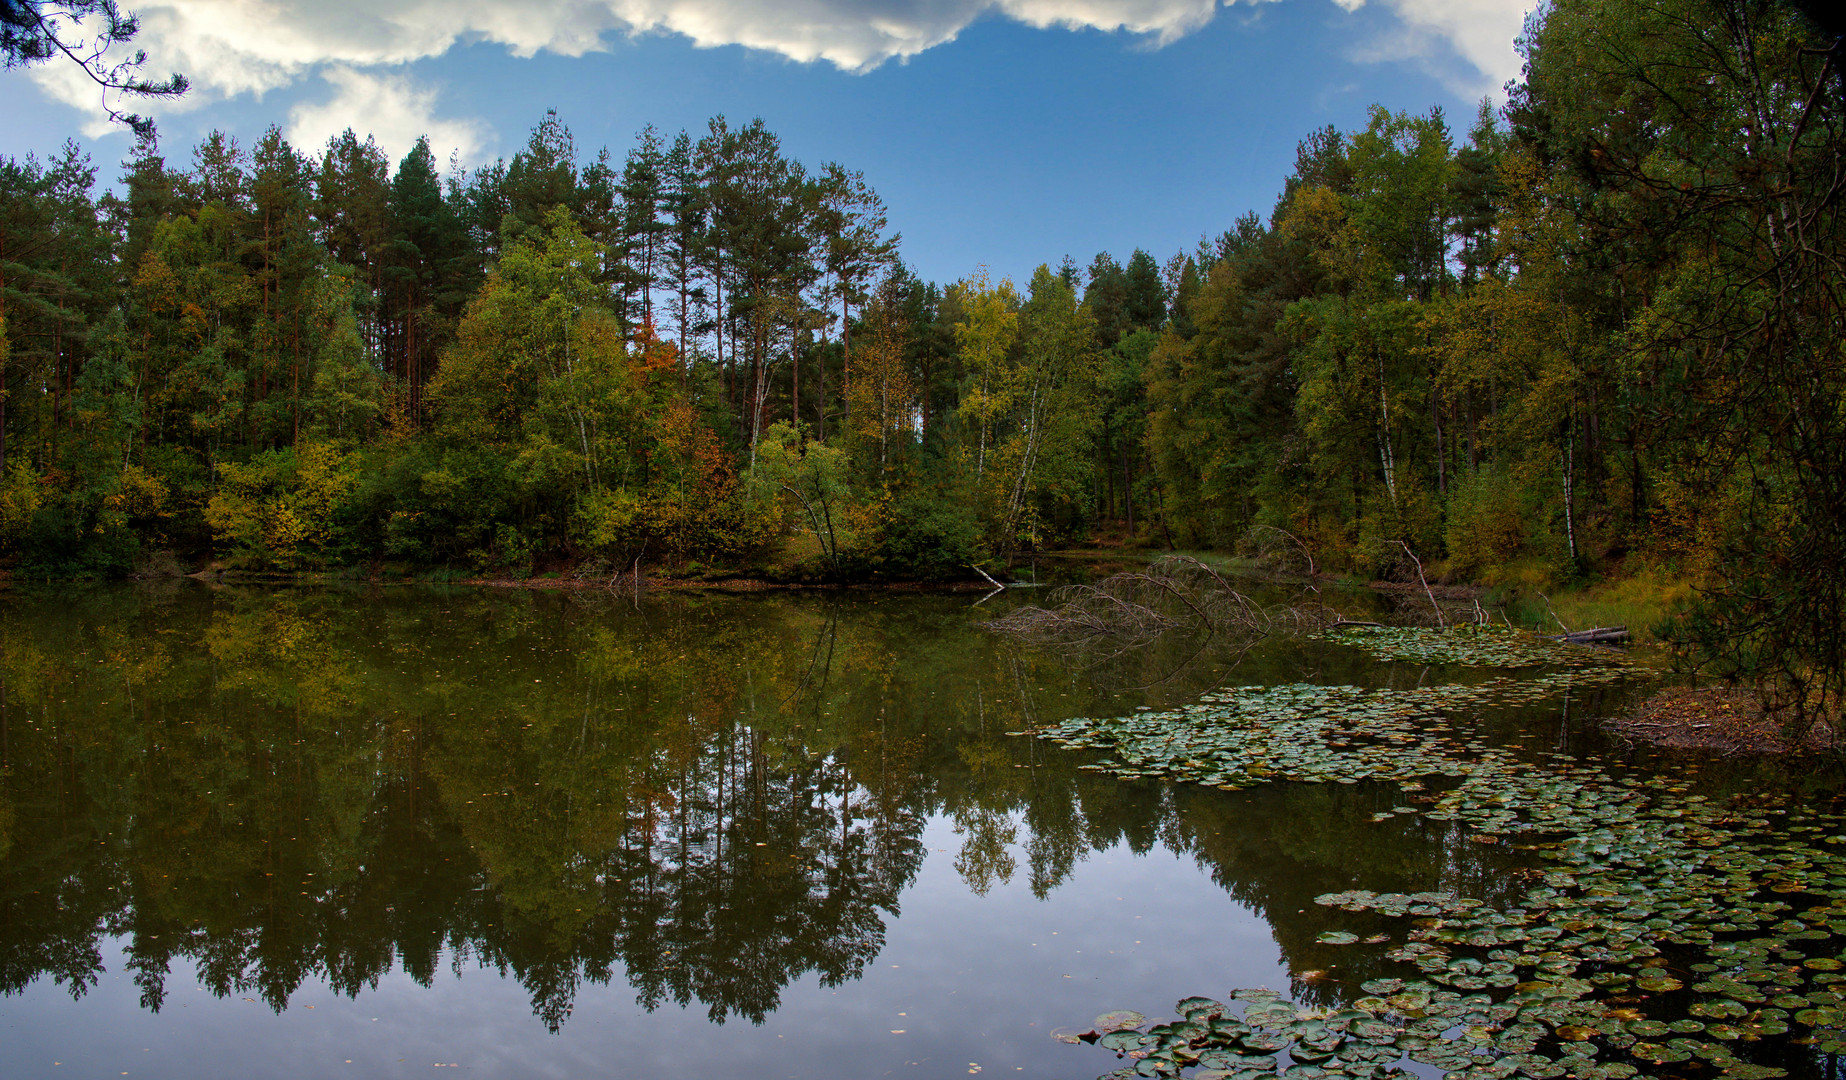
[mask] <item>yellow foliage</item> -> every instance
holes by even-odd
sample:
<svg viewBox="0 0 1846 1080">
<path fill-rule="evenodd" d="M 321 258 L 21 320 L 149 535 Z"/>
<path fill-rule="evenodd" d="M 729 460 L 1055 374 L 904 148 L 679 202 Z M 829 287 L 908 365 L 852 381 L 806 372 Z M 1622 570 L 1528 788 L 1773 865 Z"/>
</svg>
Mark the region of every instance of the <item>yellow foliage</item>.
<svg viewBox="0 0 1846 1080">
<path fill-rule="evenodd" d="M 875 454 L 881 477 L 897 447 L 909 442 L 920 425 L 920 408 L 915 387 L 906 367 L 904 332 L 894 313 L 884 303 L 868 307 L 867 318 L 871 331 L 864 344 L 851 355 L 850 368 L 849 412 L 846 425 L 851 443 L 869 458 Z"/>
<path fill-rule="evenodd" d="M 220 486 L 204 513 L 218 541 L 230 545 L 234 555 L 261 565 L 292 569 L 324 562 L 335 541 L 333 517 L 340 500 L 356 486 L 358 476 L 356 456 L 340 452 L 333 444 L 309 442 L 290 450 L 268 452 L 246 464 L 223 463 L 219 466 Z"/>
<path fill-rule="evenodd" d="M 169 487 L 163 479 L 137 465 L 129 464 L 118 474 L 115 491 L 105 499 L 109 508 L 127 517 L 136 518 L 148 518 L 163 515 L 169 493 Z"/>
<path fill-rule="evenodd" d="M 4 478 L 0 478 L 0 551 L 9 548 L 23 535 L 43 502 L 43 495 L 37 478 L 20 464 L 15 464 Z"/>
</svg>

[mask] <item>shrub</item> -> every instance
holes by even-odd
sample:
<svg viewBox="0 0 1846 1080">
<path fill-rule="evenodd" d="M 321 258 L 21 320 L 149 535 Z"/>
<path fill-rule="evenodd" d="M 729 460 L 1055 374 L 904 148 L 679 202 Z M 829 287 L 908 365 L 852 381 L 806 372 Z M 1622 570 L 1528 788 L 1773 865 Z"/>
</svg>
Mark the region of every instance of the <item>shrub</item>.
<svg viewBox="0 0 1846 1080">
<path fill-rule="evenodd" d="M 334 519 L 341 503 L 356 486 L 358 477 L 353 456 L 328 443 L 306 442 L 296 447 L 267 451 L 245 464 L 225 463 L 218 466 L 222 483 L 206 509 L 206 519 L 231 558 L 256 566 L 292 569 L 323 565 L 339 540 Z"/>
<path fill-rule="evenodd" d="M 967 576 L 969 565 L 979 560 L 980 523 L 969 501 L 949 498 L 935 492 L 913 492 L 894 501 L 886 509 L 877 534 L 876 545 L 866 559 L 877 574 L 925 580 L 942 580 Z"/>
</svg>

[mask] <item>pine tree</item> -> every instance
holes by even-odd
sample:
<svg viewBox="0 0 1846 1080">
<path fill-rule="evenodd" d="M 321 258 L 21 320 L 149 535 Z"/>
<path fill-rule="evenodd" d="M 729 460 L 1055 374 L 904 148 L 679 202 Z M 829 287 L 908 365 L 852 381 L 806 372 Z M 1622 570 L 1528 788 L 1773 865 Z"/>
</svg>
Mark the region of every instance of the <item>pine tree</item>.
<svg viewBox="0 0 1846 1080">
<path fill-rule="evenodd" d="M 393 234 L 386 258 L 385 283 L 398 351 L 386 365 L 400 381 L 410 415 L 422 416 L 423 390 L 435 367 L 438 354 L 451 338 L 464 298 L 476 284 L 463 221 L 444 193 L 427 138 L 420 138 L 397 168 L 388 197 Z"/>
<path fill-rule="evenodd" d="M 818 197 L 814 221 L 821 247 L 824 271 L 831 282 L 827 295 L 839 303 L 843 357 L 843 395 L 850 401 L 852 306 L 866 304 L 872 282 L 895 264 L 900 235 L 885 236 L 889 220 L 882 201 L 859 172 L 830 161 L 817 179 Z"/>
<path fill-rule="evenodd" d="M 314 211 L 321 242 L 336 262 L 354 268 L 363 296 L 356 308 L 367 355 L 379 359 L 391 351 L 390 328 L 382 307 L 384 256 L 391 238 L 387 157 L 369 134 L 362 143 L 350 128 L 341 135 L 330 139 L 321 158 Z"/>
<path fill-rule="evenodd" d="M 304 340 L 307 334 L 308 284 L 319 276 L 326 255 L 313 238 L 314 165 L 283 138 L 279 129 L 272 125 L 258 142 L 253 154 L 250 186 L 252 229 L 263 316 L 255 331 L 255 348 L 265 384 L 271 372 L 287 371 L 286 441 L 292 442 L 298 435 L 305 372 L 314 345 Z M 266 427 L 279 426 L 280 410 L 266 409 Z M 259 388 L 259 398 L 268 398 L 266 385 Z"/>
<path fill-rule="evenodd" d="M 662 285 L 672 293 L 679 354 L 683 375 L 689 370 L 695 355 L 692 345 L 704 330 L 707 294 L 699 279 L 699 269 L 706 240 L 709 200 L 699 173 L 691 137 L 682 130 L 665 156 L 662 191 L 666 227 L 662 235 Z"/>
<path fill-rule="evenodd" d="M 655 326 L 652 291 L 662 273 L 662 241 L 672 225 L 660 217 L 665 197 L 666 152 L 658 131 L 649 124 L 639 134 L 624 163 L 620 188 L 621 208 L 621 239 L 627 255 L 628 271 L 623 286 L 628 314 L 635 323 Z"/>
</svg>

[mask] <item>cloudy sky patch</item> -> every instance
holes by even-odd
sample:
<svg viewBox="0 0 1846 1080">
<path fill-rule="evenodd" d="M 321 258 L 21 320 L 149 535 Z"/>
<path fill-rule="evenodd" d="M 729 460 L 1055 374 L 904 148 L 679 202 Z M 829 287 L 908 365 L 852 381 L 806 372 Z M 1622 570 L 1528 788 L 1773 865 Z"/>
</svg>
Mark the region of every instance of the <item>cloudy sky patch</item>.
<svg viewBox="0 0 1846 1080">
<path fill-rule="evenodd" d="M 145 0 L 134 6 L 144 26 L 136 46 L 149 53 L 149 71 L 186 71 L 196 86 L 190 108 L 240 94 L 260 96 L 298 83 L 326 65 L 341 65 L 349 74 L 324 76 L 349 83 L 351 69 L 393 67 L 441 56 L 462 43 L 486 42 L 526 59 L 544 52 L 572 58 L 607 48 L 612 36 L 678 34 L 702 49 L 735 45 L 804 62 L 824 62 L 844 71 L 863 72 L 950 42 L 982 17 L 1008 18 L 1038 29 L 1117 31 L 1161 46 L 1206 26 L 1218 11 L 1217 0 L 773 0 L 531 0 L 515 4 L 481 0 Z M 1366 62 L 1428 58 L 1446 47 L 1472 67 L 1479 86 L 1495 89 L 1519 70 L 1510 42 L 1521 26 L 1525 0 L 1375 0 L 1398 17 L 1400 26 L 1356 45 L 1351 55 Z M 49 95 L 80 109 L 96 110 L 96 89 L 65 66 L 46 64 L 33 72 Z M 1366 0 L 1332 0 L 1349 13 L 1366 6 Z"/>
<path fill-rule="evenodd" d="M 546 109 L 557 108 L 587 158 L 604 145 L 619 159 L 643 124 L 698 133 L 709 116 L 760 117 L 810 166 L 834 159 L 865 171 L 905 235 L 905 254 L 926 277 L 951 281 L 981 262 L 1023 279 L 1038 262 L 1146 247 L 1162 257 L 1226 228 L 1247 209 L 1266 214 L 1293 161 L 1294 142 L 1319 126 L 1360 127 L 1371 103 L 1419 113 L 1438 105 L 1464 134 L 1478 101 L 1517 75 L 1524 0 L 932 0 L 527 0 L 125 0 L 141 19 L 149 74 L 184 71 L 195 87 L 183 100 L 152 103 L 169 161 L 185 162 L 191 143 L 218 127 L 250 145 L 273 123 L 303 150 L 315 151 L 347 127 L 373 135 L 395 162 L 424 133 L 438 156 L 473 166 L 516 151 Z M 74 132 L 90 141 L 107 180 L 129 144 L 125 132 L 103 119 L 96 88 L 68 63 L 0 74 L 8 93 L 38 105 L 0 110 L 0 154 L 47 153 Z"/>
</svg>

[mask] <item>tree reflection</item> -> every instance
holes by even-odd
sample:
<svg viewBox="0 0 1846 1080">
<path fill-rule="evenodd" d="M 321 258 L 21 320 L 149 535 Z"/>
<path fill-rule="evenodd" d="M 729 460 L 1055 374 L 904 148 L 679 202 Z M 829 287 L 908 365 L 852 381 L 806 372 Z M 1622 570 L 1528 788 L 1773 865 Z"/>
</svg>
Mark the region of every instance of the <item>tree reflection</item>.
<svg viewBox="0 0 1846 1080">
<path fill-rule="evenodd" d="M 105 938 L 119 938 L 144 1008 L 160 1010 L 177 961 L 214 994 L 254 996 L 278 1011 L 310 980 L 357 996 L 397 969 L 428 986 L 443 964 L 486 967 L 518 981 L 549 1028 L 564 1024 L 583 985 L 626 980 L 645 1007 L 701 1004 L 713 1020 L 764 1021 L 791 982 L 812 972 L 827 987 L 860 978 L 923 862 L 925 822 L 942 816 L 963 835 L 954 866 L 977 895 L 1024 875 L 1035 896 L 1048 897 L 1092 851 L 1164 847 L 1194 856 L 1234 899 L 1268 916 L 1293 971 L 1328 970 L 1341 960 L 1313 941 L 1326 919 L 1311 896 L 1352 887 L 1455 888 L 1488 896 L 1519 856 L 1470 844 L 1435 822 L 1370 823 L 1395 790 L 1281 785 L 1237 794 L 1124 782 L 1080 769 L 1083 757 L 1006 733 L 1071 714 L 1185 700 L 1222 675 L 1181 642 L 1074 674 L 1050 657 L 1008 649 L 972 627 L 962 598 L 671 597 L 633 607 L 566 595 L 475 591 L 265 592 L 189 587 L 161 592 L 112 589 L 45 599 L 13 595 L 0 608 L 0 990 L 11 995 L 46 977 L 80 997 L 99 980 Z M 1237 669 L 1240 678 L 1290 680 L 1333 661 L 1294 649 Z M 1309 997 L 1351 998 L 1361 972 L 1309 988 Z M 1200 675 L 1171 678 L 1177 657 Z M 1115 688 L 1155 684 L 1130 700 Z"/>
</svg>

